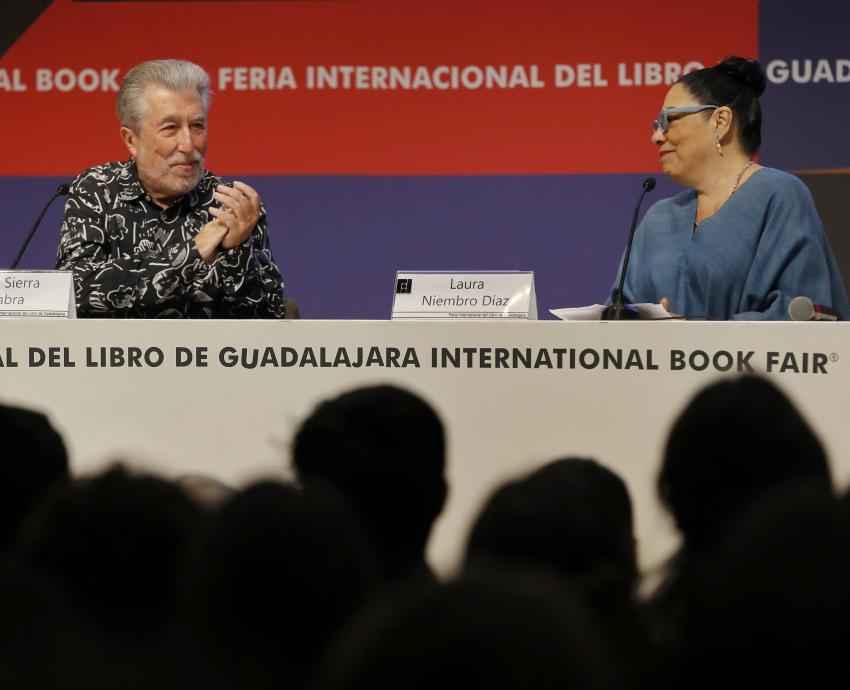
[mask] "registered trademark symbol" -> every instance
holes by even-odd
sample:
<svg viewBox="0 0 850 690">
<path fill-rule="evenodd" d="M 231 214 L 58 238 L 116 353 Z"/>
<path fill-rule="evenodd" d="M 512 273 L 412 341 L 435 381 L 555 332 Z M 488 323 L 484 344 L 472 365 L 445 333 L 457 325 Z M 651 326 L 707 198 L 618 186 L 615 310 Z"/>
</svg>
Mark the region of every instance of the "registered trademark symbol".
<svg viewBox="0 0 850 690">
<path fill-rule="evenodd" d="M 831 362 L 837 362 L 839 358 L 839 355 L 836 353 L 831 353 L 829 356 Z"/>
</svg>

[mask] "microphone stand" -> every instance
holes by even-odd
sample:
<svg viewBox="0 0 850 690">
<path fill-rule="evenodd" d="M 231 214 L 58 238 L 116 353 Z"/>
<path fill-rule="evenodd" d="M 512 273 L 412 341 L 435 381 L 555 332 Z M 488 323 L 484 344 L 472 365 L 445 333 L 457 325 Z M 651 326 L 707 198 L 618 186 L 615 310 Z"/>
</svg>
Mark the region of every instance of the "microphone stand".
<svg viewBox="0 0 850 690">
<path fill-rule="evenodd" d="M 640 206 L 646 194 L 657 186 L 655 178 L 649 177 L 642 182 L 642 191 L 635 206 L 626 250 L 623 261 L 623 265 L 620 275 L 619 285 L 615 293 L 612 305 L 604 310 L 601 317 L 604 320 L 627 320 L 640 318 L 637 313 L 626 309 L 623 300 L 623 290 L 634 237 L 636 230 L 637 220 Z"/>
<path fill-rule="evenodd" d="M 68 194 L 70 189 L 69 184 L 61 184 L 42 210 L 35 223 L 27 236 L 23 245 L 14 260 L 11 266 L 11 270 L 15 270 L 48 209 L 55 199 Z"/>
</svg>

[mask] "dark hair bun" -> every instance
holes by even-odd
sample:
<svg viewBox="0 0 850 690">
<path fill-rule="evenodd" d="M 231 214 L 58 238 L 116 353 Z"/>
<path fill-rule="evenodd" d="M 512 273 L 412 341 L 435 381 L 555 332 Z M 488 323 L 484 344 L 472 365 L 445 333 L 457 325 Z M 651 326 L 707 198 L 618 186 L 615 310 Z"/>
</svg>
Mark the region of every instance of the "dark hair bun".
<svg viewBox="0 0 850 690">
<path fill-rule="evenodd" d="M 737 81 L 753 90 L 758 98 L 764 93 L 767 82 L 766 76 L 761 66 L 757 60 L 734 56 L 728 56 L 716 65 L 717 68 L 723 71 L 732 77 Z"/>
</svg>

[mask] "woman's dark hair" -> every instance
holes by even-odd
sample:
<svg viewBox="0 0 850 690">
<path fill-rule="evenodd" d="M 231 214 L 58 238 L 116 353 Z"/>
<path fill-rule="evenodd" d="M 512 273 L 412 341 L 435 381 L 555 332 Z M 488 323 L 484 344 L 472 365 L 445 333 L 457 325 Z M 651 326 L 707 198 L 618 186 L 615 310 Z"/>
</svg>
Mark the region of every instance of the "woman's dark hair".
<svg viewBox="0 0 850 690">
<path fill-rule="evenodd" d="M 761 142 L 761 112 L 759 100 L 766 86 L 766 76 L 758 61 L 751 59 L 734 56 L 729 56 L 716 65 L 686 74 L 678 80 L 700 103 L 730 107 L 734 114 L 742 145 L 747 152 L 753 154 L 758 152 Z"/>
</svg>

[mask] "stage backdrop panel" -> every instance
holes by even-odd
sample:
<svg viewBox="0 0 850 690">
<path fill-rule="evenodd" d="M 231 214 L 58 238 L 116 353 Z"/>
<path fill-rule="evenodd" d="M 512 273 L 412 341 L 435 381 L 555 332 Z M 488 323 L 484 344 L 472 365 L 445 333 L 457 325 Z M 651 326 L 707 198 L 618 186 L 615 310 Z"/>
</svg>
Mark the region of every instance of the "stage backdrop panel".
<svg viewBox="0 0 850 690">
<path fill-rule="evenodd" d="M 850 50 L 847 39 L 847 28 L 850 24 L 850 3 L 840 0 L 801 4 L 792 0 L 768 0 L 761 3 L 759 35 L 759 56 L 767 72 L 770 83 L 761 101 L 765 112 L 763 129 L 764 155 L 771 165 L 786 169 L 842 169 L 850 173 L 850 129 L 846 126 L 850 118 Z"/>
<path fill-rule="evenodd" d="M 163 56 L 186 58 L 202 64 L 210 73 L 216 93 L 211 128 L 210 166 L 218 171 L 251 174 L 511 174 L 641 172 L 655 167 L 656 152 L 648 145 L 649 125 L 671 80 L 683 72 L 714 62 L 722 51 L 753 55 L 757 50 L 757 3 L 753 0 L 718 0 L 708 20 L 700 7 L 678 9 L 676 24 L 700 27 L 700 40 L 695 43 L 691 32 L 660 29 L 656 13 L 627 0 L 593 3 L 540 0 L 450 0 L 278 2 L 82 2 L 55 0 L 2 57 L 7 75 L 17 73 L 22 90 L 5 91 L 8 123 L 19 134 L 7 143 L 0 175 L 73 174 L 95 162 L 125 155 L 115 132 L 114 93 L 124 71 L 143 60 Z M 32 156 L 32 142 L 58 125 L 56 113 L 64 114 L 61 156 Z"/>
<path fill-rule="evenodd" d="M 819 0 L 807 4 L 804 18 L 795 2 L 718 0 L 710 13 L 698 6 L 678 6 L 675 21 L 660 21 L 656 10 L 625 0 L 589 4 L 572 0 L 458 0 L 250 2 L 55 2 L 6 4 L 0 12 L 0 119 L 8 135 L 0 152 L 0 266 L 10 262 L 41 205 L 57 186 L 90 165 L 125 158 L 114 113 L 115 93 L 125 71 L 144 59 L 168 56 L 194 60 L 209 70 L 214 86 L 208 167 L 228 178 L 242 178 L 259 188 L 272 219 L 271 238 L 291 295 L 310 317 L 382 318 L 388 314 L 388 289 L 395 269 L 519 269 L 536 271 L 540 310 L 603 300 L 612 283 L 641 179 L 659 170 L 649 127 L 671 83 L 680 73 L 714 63 L 728 53 L 761 57 L 769 68 L 762 163 L 794 170 L 850 168 L 846 126 L 850 69 L 841 28 L 846 25 L 847 2 Z M 61 210 L 52 210 L 22 266 L 52 267 Z M 675 185 L 662 182 L 647 202 L 677 192 Z M 835 205 L 838 197 L 830 191 L 815 196 L 819 205 Z M 850 255 L 839 254 L 839 262 L 850 274 Z M 803 59 L 814 60 L 808 82 L 804 70 Z M 837 222 L 826 229 L 837 236 L 845 230 Z"/>
</svg>

